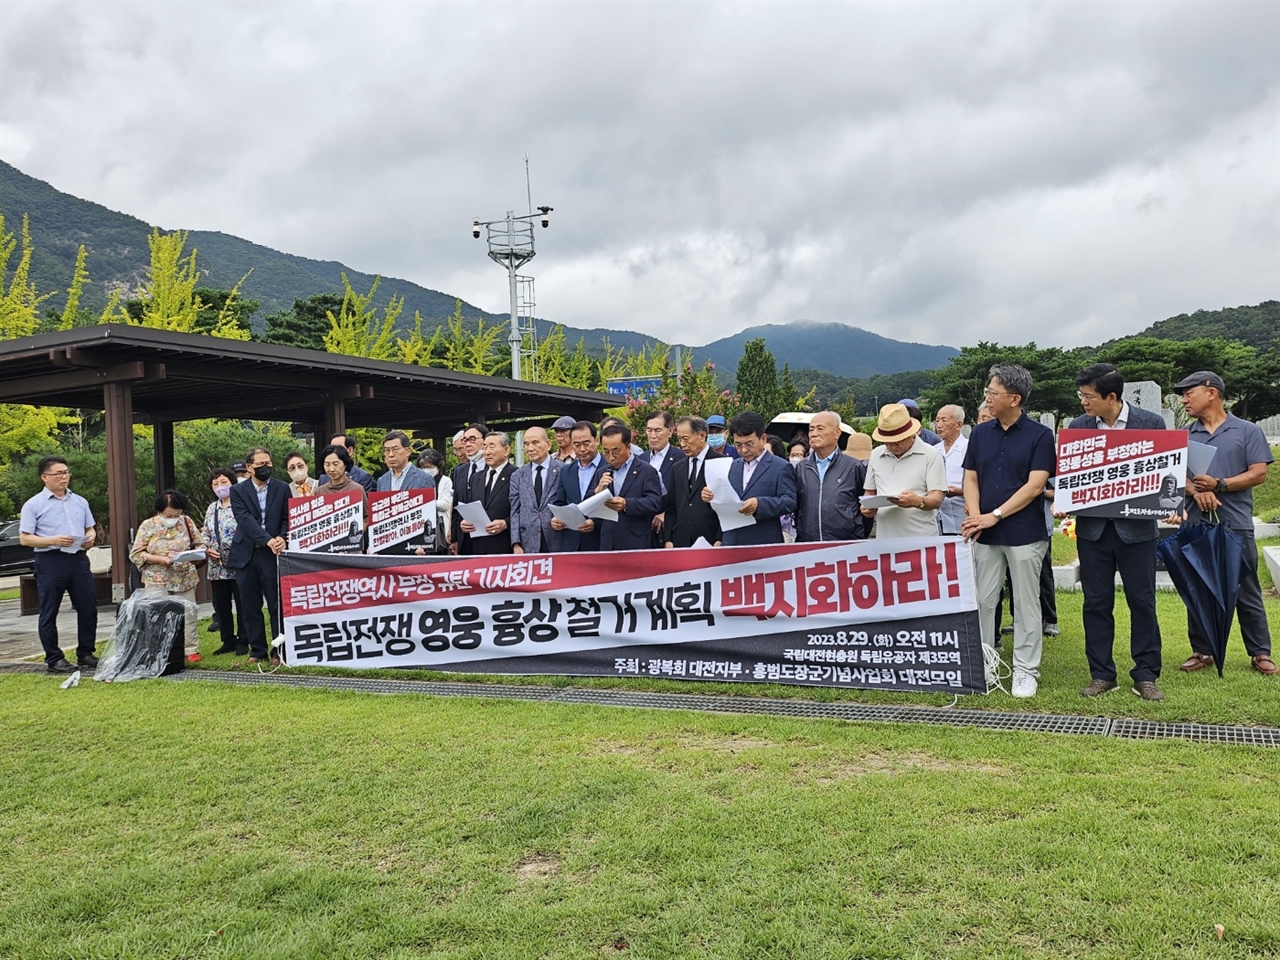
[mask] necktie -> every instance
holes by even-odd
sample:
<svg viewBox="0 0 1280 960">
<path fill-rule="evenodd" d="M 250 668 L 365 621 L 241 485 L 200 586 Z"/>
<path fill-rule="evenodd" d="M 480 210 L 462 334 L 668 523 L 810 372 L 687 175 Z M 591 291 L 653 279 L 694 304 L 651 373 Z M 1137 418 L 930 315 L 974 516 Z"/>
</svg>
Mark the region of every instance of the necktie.
<svg viewBox="0 0 1280 960">
<path fill-rule="evenodd" d="M 543 483 L 542 472 L 543 466 L 539 464 L 535 466 L 535 472 L 534 491 L 536 503 L 540 504 L 543 496 Z"/>
<path fill-rule="evenodd" d="M 701 461 L 694 457 L 691 461 L 690 474 L 690 492 L 696 489 L 699 481 Z"/>
<path fill-rule="evenodd" d="M 496 476 L 496 471 L 490 468 L 486 486 L 486 500 L 492 493 Z"/>
</svg>

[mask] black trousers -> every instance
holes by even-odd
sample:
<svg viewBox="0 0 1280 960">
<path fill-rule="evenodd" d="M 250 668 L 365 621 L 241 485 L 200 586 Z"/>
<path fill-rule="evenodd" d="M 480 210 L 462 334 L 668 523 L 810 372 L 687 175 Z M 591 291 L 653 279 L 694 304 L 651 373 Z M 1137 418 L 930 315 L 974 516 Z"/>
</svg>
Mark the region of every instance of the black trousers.
<svg viewBox="0 0 1280 960">
<path fill-rule="evenodd" d="M 215 616 L 219 625 L 222 644 L 239 648 L 246 646 L 244 614 L 244 606 L 239 598 L 236 579 L 209 579 Z M 234 602 L 238 618 L 232 619 L 232 606 Z M 236 630 L 237 621 L 240 629 Z"/>
<path fill-rule="evenodd" d="M 1250 657 L 1271 654 L 1271 639 L 1269 625 L 1263 603 L 1258 575 L 1258 555 L 1254 537 L 1235 530 L 1244 540 L 1244 552 L 1245 570 L 1242 574 L 1235 613 L 1246 650 Z M 1207 639 L 1189 614 L 1188 619 L 1188 637 L 1193 651 L 1207 656 L 1211 654 Z"/>
<path fill-rule="evenodd" d="M 268 547 L 255 547 L 247 565 L 239 570 L 235 581 L 238 585 L 241 614 L 241 629 L 249 647 L 250 655 L 260 659 L 268 658 L 270 651 L 269 642 L 281 633 L 277 557 Z M 267 637 L 265 620 L 261 611 L 265 600 L 270 618 L 271 636 Z"/>
<path fill-rule="evenodd" d="M 60 550 L 35 552 L 34 557 L 34 570 L 39 606 L 38 633 L 45 655 L 45 663 L 52 663 L 65 658 L 59 644 L 56 618 L 61 607 L 64 594 L 68 594 L 77 615 L 77 658 L 92 655 L 96 644 L 97 608 L 92 576 L 86 552 L 65 553 Z"/>
<path fill-rule="evenodd" d="M 1085 634 L 1085 650 L 1092 678 L 1113 681 L 1118 677 L 1113 654 L 1115 635 L 1115 574 L 1119 572 L 1130 614 L 1130 651 L 1134 666 L 1129 674 L 1135 682 L 1156 680 L 1161 674 L 1161 638 L 1155 603 L 1156 539 L 1135 543 L 1126 543 L 1118 536 L 1113 522 L 1107 521 L 1099 540 L 1077 539 L 1083 597 L 1083 623 Z"/>
</svg>

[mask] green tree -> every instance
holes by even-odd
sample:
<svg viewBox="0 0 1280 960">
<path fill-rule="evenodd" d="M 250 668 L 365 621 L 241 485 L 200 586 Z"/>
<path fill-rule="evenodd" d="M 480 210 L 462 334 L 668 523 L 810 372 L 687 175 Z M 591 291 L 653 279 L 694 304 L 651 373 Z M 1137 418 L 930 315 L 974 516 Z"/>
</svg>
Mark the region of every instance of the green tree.
<svg viewBox="0 0 1280 960">
<path fill-rule="evenodd" d="M 325 349 L 332 353 L 386 360 L 393 359 L 396 351 L 395 325 L 404 307 L 404 299 L 391 296 L 379 320 L 378 311 L 373 302 L 381 280 L 380 276 L 375 278 L 367 294 L 359 294 L 352 287 L 344 272 L 342 276 L 345 292 L 338 314 L 328 311 L 329 329 L 324 338 Z"/>
<path fill-rule="evenodd" d="M 755 338 L 744 343 L 744 353 L 737 366 L 736 389 L 746 407 L 760 413 L 768 423 L 780 410 L 780 396 L 776 358 L 766 348 L 764 338 Z"/>
<path fill-rule="evenodd" d="M 324 339 L 330 328 L 329 314 L 340 312 L 344 298 L 334 293 L 319 293 L 304 299 L 295 299 L 291 310 L 280 312 L 266 316 L 262 340 L 267 343 L 323 351 L 325 347 Z"/>
<path fill-rule="evenodd" d="M 35 284 L 30 280 L 31 261 L 34 249 L 30 233 L 28 216 L 23 215 L 19 258 L 11 274 L 9 270 L 9 263 L 15 250 L 19 248 L 19 239 L 5 230 L 4 216 L 0 213 L 0 339 L 12 339 L 34 334 L 40 326 L 39 307 L 50 295 L 38 295 Z"/>
</svg>

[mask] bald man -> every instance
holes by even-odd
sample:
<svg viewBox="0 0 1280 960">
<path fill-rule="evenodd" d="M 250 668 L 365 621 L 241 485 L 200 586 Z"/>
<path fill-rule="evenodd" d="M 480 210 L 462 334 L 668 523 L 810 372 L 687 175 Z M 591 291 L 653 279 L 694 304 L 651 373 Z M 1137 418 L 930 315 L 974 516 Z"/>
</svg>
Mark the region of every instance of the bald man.
<svg viewBox="0 0 1280 960">
<path fill-rule="evenodd" d="M 809 426 L 810 454 L 795 465 L 797 494 L 795 521 L 796 538 L 797 542 L 865 539 L 866 533 L 859 503 L 863 490 L 866 468 L 860 460 L 840 454 L 838 445 L 841 423 L 839 416 L 830 410 L 814 414 Z"/>
</svg>

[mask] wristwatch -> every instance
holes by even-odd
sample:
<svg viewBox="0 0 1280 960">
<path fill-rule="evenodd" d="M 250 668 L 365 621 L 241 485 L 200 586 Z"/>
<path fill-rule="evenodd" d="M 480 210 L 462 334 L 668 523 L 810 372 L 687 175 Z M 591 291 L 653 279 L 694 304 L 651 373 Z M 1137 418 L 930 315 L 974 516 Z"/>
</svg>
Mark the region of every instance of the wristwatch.
<svg viewBox="0 0 1280 960">
<path fill-rule="evenodd" d="M 1224 478 L 1219 478 L 1217 485 L 1217 492 L 1223 494 L 1228 493 L 1227 480 Z"/>
<path fill-rule="evenodd" d="M 999 508 L 997 508 L 992 511 L 992 515 L 999 521 L 1003 519 L 1003 511 Z"/>
</svg>

